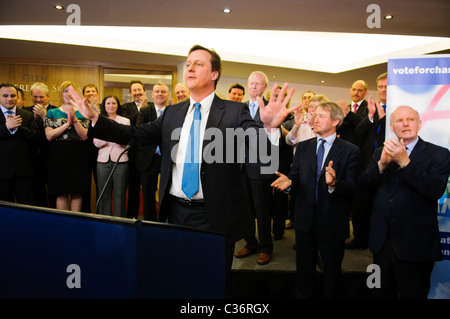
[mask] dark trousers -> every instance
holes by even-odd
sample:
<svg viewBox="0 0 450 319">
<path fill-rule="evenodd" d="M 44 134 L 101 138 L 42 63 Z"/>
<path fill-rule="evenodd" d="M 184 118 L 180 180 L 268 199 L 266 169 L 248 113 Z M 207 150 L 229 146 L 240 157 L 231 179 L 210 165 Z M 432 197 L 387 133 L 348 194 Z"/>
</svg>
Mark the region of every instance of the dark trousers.
<svg viewBox="0 0 450 319">
<path fill-rule="evenodd" d="M 307 232 L 296 231 L 296 258 L 297 274 L 296 281 L 298 298 L 303 299 L 320 298 L 321 294 L 324 299 L 335 299 L 340 297 L 341 283 L 341 265 L 343 260 L 345 249 L 345 240 L 327 241 L 322 240 L 316 235 L 317 229 L 317 225 L 315 220 L 314 226 Z M 323 267 L 323 282 L 322 295 L 320 291 L 317 278 L 316 267 L 318 259 L 319 253 Z"/>
<path fill-rule="evenodd" d="M 388 236 L 384 245 L 381 251 L 374 255 L 374 264 L 380 265 L 381 275 L 381 288 L 373 288 L 373 297 L 379 299 L 427 299 L 430 287 L 430 280 L 432 271 L 434 266 L 434 262 L 406 262 L 399 259 L 395 254 L 390 237 Z"/>
<path fill-rule="evenodd" d="M 139 215 L 140 205 L 140 193 L 141 189 L 140 176 L 139 170 L 136 167 L 134 162 L 130 162 L 129 169 L 128 190 L 127 213 L 127 217 L 137 219 Z"/>
<path fill-rule="evenodd" d="M 354 240 L 355 244 L 360 248 L 368 248 L 368 241 L 370 224 L 370 220 L 372 207 L 373 197 L 371 193 L 357 189 L 354 196 L 352 214 L 352 221 Z"/>
<path fill-rule="evenodd" d="M 259 242 L 256 238 L 256 228 L 253 219 L 249 229 L 249 233 L 244 238 L 246 242 L 246 248 L 252 250 L 256 250 L 259 248 L 260 253 L 272 253 L 273 249 L 273 243 L 271 233 L 271 218 L 273 197 L 272 194 L 271 179 L 263 180 L 247 179 L 247 188 L 250 194 L 252 210 L 257 222 Z"/>
<path fill-rule="evenodd" d="M 160 170 L 161 162 L 161 157 L 162 156 L 155 154 L 153 158 L 152 162 L 148 170 L 144 171 L 140 171 L 140 180 L 142 185 L 143 199 L 143 214 L 144 220 L 154 221 L 158 220 L 156 205 L 156 194 L 158 186 L 158 178 Z M 159 222 L 166 222 L 166 218 L 164 216 L 160 216 Z"/>
<path fill-rule="evenodd" d="M 279 239 L 283 236 L 285 232 L 286 220 L 288 213 L 289 200 L 288 195 L 280 191 L 275 189 L 273 192 L 273 199 L 272 216 L 273 222 L 272 227 L 272 231 L 275 239 Z"/>
<path fill-rule="evenodd" d="M 173 196 L 167 194 L 166 196 L 168 200 L 168 223 L 191 227 L 203 230 L 210 230 L 210 225 L 207 212 L 205 206 L 200 206 L 186 207 L 178 203 Z M 229 298 L 232 291 L 232 284 L 231 273 L 235 244 L 230 242 L 226 241 L 225 248 L 225 296 Z"/>
<path fill-rule="evenodd" d="M 33 183 L 34 179 L 30 176 L 29 178 L 16 176 L 8 179 L 0 180 L 0 200 L 10 202 L 16 202 L 20 204 L 33 205 L 34 203 L 34 188 Z"/>
</svg>

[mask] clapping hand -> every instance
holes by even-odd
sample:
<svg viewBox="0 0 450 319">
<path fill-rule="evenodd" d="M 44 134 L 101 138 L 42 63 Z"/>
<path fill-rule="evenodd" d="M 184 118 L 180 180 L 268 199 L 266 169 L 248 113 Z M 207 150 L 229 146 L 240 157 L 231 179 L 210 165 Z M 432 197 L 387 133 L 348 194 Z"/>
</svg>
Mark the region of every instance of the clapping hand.
<svg viewBox="0 0 450 319">
<path fill-rule="evenodd" d="M 22 123 L 22 119 L 20 115 L 15 115 L 9 114 L 6 120 L 6 126 L 9 130 L 13 130 L 18 128 L 21 124 Z"/>
</svg>

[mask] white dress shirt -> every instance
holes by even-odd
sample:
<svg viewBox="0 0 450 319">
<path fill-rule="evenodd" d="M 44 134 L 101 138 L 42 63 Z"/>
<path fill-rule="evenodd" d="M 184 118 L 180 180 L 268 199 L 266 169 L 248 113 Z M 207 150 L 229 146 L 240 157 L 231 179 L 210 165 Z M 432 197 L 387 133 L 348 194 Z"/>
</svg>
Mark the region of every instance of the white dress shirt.
<svg viewBox="0 0 450 319">
<path fill-rule="evenodd" d="M 178 148 L 173 167 L 172 176 L 172 182 L 170 190 L 170 194 L 177 197 L 187 199 L 187 197 L 181 189 L 184 165 L 191 124 L 192 124 L 194 112 L 194 103 L 197 103 L 190 97 L 190 104 L 181 131 L 180 140 L 179 138 Z M 198 103 L 201 103 L 200 111 L 201 115 L 200 130 L 199 157 L 199 173 L 200 174 L 202 159 L 203 141 L 206 125 L 213 100 L 215 96 L 214 92 Z M 202 183 L 199 174 L 199 190 L 191 199 L 203 199 Z"/>
</svg>

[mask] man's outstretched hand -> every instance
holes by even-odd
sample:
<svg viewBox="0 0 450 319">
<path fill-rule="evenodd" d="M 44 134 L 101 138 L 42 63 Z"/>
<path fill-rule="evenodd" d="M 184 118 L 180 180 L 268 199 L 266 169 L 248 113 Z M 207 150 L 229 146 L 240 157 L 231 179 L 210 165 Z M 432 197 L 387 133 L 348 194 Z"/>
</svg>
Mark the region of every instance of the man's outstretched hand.
<svg viewBox="0 0 450 319">
<path fill-rule="evenodd" d="M 262 122 L 263 122 L 266 129 L 278 128 L 285 120 L 288 115 L 301 107 L 301 103 L 293 107 L 287 108 L 287 105 L 295 91 L 294 87 L 289 91 L 287 95 L 285 96 L 286 91 L 288 87 L 288 83 L 285 83 L 280 91 L 277 96 L 276 92 L 277 92 L 278 85 L 274 84 L 272 88 L 269 102 L 266 106 L 261 98 L 262 97 L 257 97 L 258 105 L 259 103 L 260 117 Z"/>
<path fill-rule="evenodd" d="M 95 124 L 97 120 L 99 115 L 98 114 L 89 104 L 87 100 L 82 98 L 76 90 L 71 86 L 69 86 L 68 89 L 71 96 L 71 103 L 83 116 L 84 117 L 90 120 Z"/>
</svg>

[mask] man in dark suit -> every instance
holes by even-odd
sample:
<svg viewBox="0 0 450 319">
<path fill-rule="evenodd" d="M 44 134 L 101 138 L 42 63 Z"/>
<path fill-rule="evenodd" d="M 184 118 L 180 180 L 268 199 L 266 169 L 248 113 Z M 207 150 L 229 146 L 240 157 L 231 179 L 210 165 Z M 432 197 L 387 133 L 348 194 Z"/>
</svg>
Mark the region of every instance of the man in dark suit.
<svg viewBox="0 0 450 319">
<path fill-rule="evenodd" d="M 287 213 L 287 196 L 284 194 L 273 195 L 271 184 L 276 177 L 275 173 L 261 174 L 259 165 L 250 163 L 247 161 L 243 170 L 243 175 L 250 198 L 252 217 L 253 217 L 249 226 L 249 232 L 245 237 L 246 244 L 244 248 L 234 254 L 236 258 L 242 258 L 259 251 L 257 262 L 261 265 L 267 264 L 271 260 L 271 256 L 273 251 L 272 230 L 272 217 L 274 217 L 274 225 L 273 231 L 276 239 L 280 239 L 284 233 L 284 221 L 281 226 L 277 223 L 282 217 L 282 213 L 281 209 L 285 208 Z M 265 126 L 261 119 L 257 97 L 261 98 L 266 106 L 268 101 L 262 96 L 268 85 L 268 80 L 266 75 L 260 71 L 253 71 L 248 78 L 248 91 L 251 99 L 245 103 L 249 106 L 250 114 L 255 121 L 261 128 Z M 278 156 L 280 164 L 280 171 L 287 173 L 292 160 L 292 148 L 288 146 L 280 131 L 280 137 L 278 143 L 278 149 L 274 151 L 273 156 Z M 256 237 L 255 217 L 258 231 L 259 243 Z"/>
<path fill-rule="evenodd" d="M 340 106 L 333 102 L 322 102 L 317 108 L 314 121 L 314 129 L 317 137 L 298 143 L 291 169 L 288 176 L 278 173 L 279 177 L 272 185 L 281 190 L 285 190 L 291 187 L 297 189 L 295 208 L 295 214 L 297 281 L 297 291 L 299 298 L 313 298 L 318 293 L 316 279 L 316 267 L 319 251 L 323 267 L 324 274 L 323 285 L 323 298 L 338 298 L 340 291 L 341 264 L 344 256 L 345 239 L 349 236 L 349 225 L 348 221 L 349 207 L 356 183 L 356 170 L 359 152 L 358 147 L 336 136 L 336 129 L 342 122 L 344 115 Z"/>
<path fill-rule="evenodd" d="M 374 150 L 378 147 L 383 145 L 385 137 L 385 132 L 386 120 L 385 115 L 387 92 L 387 73 L 383 73 L 376 80 L 379 97 L 379 101 L 373 100 L 369 96 L 368 103 L 368 115 L 361 120 L 355 129 L 354 144 L 360 147 L 361 151 L 358 167 L 358 176 L 365 170 L 372 160 Z M 368 246 L 368 239 L 370 219 L 370 214 L 372 207 L 373 193 L 357 188 L 354 199 L 352 211 L 352 222 L 354 239 L 345 247 L 348 249 L 366 249 Z"/>
<path fill-rule="evenodd" d="M 186 63 L 185 82 L 191 93 L 191 98 L 178 104 L 169 106 L 160 118 L 153 122 L 141 125 L 137 127 L 120 125 L 97 114 L 79 98 L 75 91 L 71 93 L 78 100 L 75 104 L 83 115 L 92 121 L 89 133 L 95 137 L 123 144 L 127 144 L 130 139 L 134 138 L 140 143 L 148 143 L 159 144 L 161 151 L 161 169 L 159 199 L 160 203 L 160 212 L 167 214 L 170 223 L 178 224 L 222 233 L 226 235 L 226 270 L 231 270 L 235 241 L 241 239 L 244 233 L 244 227 L 249 224 L 243 221 L 248 215 L 248 201 L 241 174 L 241 163 L 237 160 L 242 154 L 237 153 L 237 144 L 227 148 L 225 141 L 229 139 L 236 129 L 258 133 L 260 127 L 251 117 L 245 104 L 221 99 L 215 95 L 216 84 L 221 74 L 221 59 L 215 51 L 199 46 L 194 46 L 190 51 Z M 259 106 L 263 108 L 260 114 L 265 127 L 262 131 L 270 138 L 276 139 L 277 129 L 288 114 L 300 106 L 287 109 L 286 105 L 295 90 L 290 90 L 286 99 L 283 95 L 287 88 L 287 82 L 278 98 L 273 94 L 268 105 L 264 107 L 263 100 L 258 99 Z M 191 128 L 196 128 L 200 124 L 201 131 L 191 135 Z M 187 154 L 200 158 L 184 162 Z M 223 138 L 223 144 L 211 142 L 215 138 Z M 211 160 L 210 155 L 215 152 L 219 156 L 218 160 Z M 193 173 L 188 180 L 182 177 L 187 172 Z M 200 114 L 201 120 L 194 118 Z M 194 138 L 200 134 L 199 140 Z"/>
<path fill-rule="evenodd" d="M 374 263 L 381 268 L 381 287 L 374 290 L 374 296 L 381 298 L 427 298 L 429 291 L 431 274 L 435 261 L 442 260 L 442 255 L 437 217 L 437 202 L 444 192 L 447 185 L 450 169 L 450 152 L 445 148 L 423 141 L 418 135 L 421 125 L 418 112 L 408 106 L 400 106 L 391 113 L 390 128 L 397 138 L 386 140 L 383 147 L 378 148 L 374 154 L 372 163 L 361 175 L 359 181 L 362 187 L 374 192 L 374 197 L 369 236 L 369 247 L 373 254 Z"/>
<path fill-rule="evenodd" d="M 243 168 L 243 177 L 246 183 L 247 189 L 250 199 L 252 219 L 249 228 L 249 234 L 245 235 L 246 246 L 235 254 L 235 258 L 243 258 L 259 250 L 259 255 L 257 260 L 258 264 L 263 265 L 270 261 L 273 248 L 273 244 L 271 234 L 271 218 L 272 196 L 270 183 L 272 182 L 270 174 L 261 174 L 258 166 L 251 163 L 246 163 Z M 250 96 L 250 100 L 245 102 L 249 107 L 250 114 L 256 123 L 262 127 L 264 127 L 260 117 L 259 106 L 257 99 L 258 97 L 262 99 L 266 106 L 268 102 L 263 96 L 268 84 L 267 76 L 262 71 L 253 71 L 248 78 L 248 92 Z M 257 222 L 259 243 L 255 236 L 256 231 L 255 222 L 255 217 Z"/>
<path fill-rule="evenodd" d="M 35 167 L 35 178 L 34 187 L 35 191 L 34 196 L 34 206 L 56 208 L 56 197 L 47 193 L 48 165 L 49 142 L 46 137 L 43 129 L 39 142 L 34 145 L 35 149 L 35 159 L 33 160 Z M 48 86 L 44 83 L 40 82 L 32 83 L 30 90 L 33 105 L 29 106 L 24 106 L 23 109 L 33 113 L 36 121 L 44 121 L 48 110 L 53 109 L 58 107 L 49 103 L 50 99 Z"/>
<path fill-rule="evenodd" d="M 129 162 L 129 182 L 128 191 L 127 214 L 127 218 L 138 218 L 140 209 L 140 200 L 141 188 L 140 173 L 136 165 L 137 150 L 136 147 L 132 147 L 128 152 Z M 136 126 L 139 113 L 142 108 L 149 105 L 144 84 L 138 80 L 134 80 L 130 82 L 130 93 L 133 101 L 122 104 L 122 115 L 130 119 L 130 126 Z"/>
<path fill-rule="evenodd" d="M 135 164 L 140 173 L 140 180 L 142 185 L 143 199 L 143 214 L 144 220 L 157 221 L 158 219 L 156 207 L 156 193 L 158 185 L 158 177 L 160 172 L 161 162 L 161 154 L 158 145 L 154 144 L 147 144 L 143 145 L 138 145 Z M 149 103 L 149 105 L 141 108 L 137 120 L 137 126 L 146 123 L 151 123 L 161 116 L 167 106 L 169 95 L 169 90 L 168 86 L 162 83 L 158 83 L 153 86 L 152 97 L 155 103 Z M 166 222 L 166 216 L 159 215 L 159 221 Z"/>
<path fill-rule="evenodd" d="M 0 85 L 0 108 L 2 112 L 0 119 L 0 165 L 2 168 L 0 171 L 0 200 L 13 202 L 16 201 L 21 204 L 34 205 L 33 196 L 34 190 L 33 185 L 35 170 L 34 161 L 34 146 L 38 141 L 43 128 L 43 122 L 40 120 L 36 121 L 31 113 L 25 110 L 16 107 L 17 95 L 17 89 L 11 84 L 4 83 Z"/>
<path fill-rule="evenodd" d="M 345 116 L 342 125 L 338 128 L 337 133 L 340 138 L 353 143 L 354 141 L 355 128 L 364 117 L 366 117 L 368 112 L 367 107 L 367 101 L 364 99 L 367 94 L 367 85 L 365 81 L 361 80 L 356 80 L 352 85 L 350 92 L 351 98 L 351 102 L 348 106 L 348 108 L 343 108 L 344 114 Z"/>
</svg>

